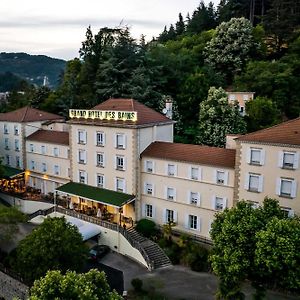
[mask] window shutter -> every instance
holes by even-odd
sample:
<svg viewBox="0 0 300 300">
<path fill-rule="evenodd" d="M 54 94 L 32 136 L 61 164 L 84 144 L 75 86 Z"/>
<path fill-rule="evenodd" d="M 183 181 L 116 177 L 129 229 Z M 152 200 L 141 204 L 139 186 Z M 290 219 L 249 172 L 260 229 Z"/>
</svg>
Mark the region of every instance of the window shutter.
<svg viewBox="0 0 300 300">
<path fill-rule="evenodd" d="M 292 182 L 292 186 L 291 197 L 295 198 L 297 193 L 297 185 L 296 180 L 293 180 Z"/>
<path fill-rule="evenodd" d="M 87 155 L 86 151 L 83 151 L 83 155 L 84 163 L 87 163 Z"/>
<path fill-rule="evenodd" d="M 245 190 L 249 190 L 249 184 L 250 176 L 248 172 L 245 177 L 245 181 L 244 188 Z"/>
<path fill-rule="evenodd" d="M 282 151 L 279 152 L 278 163 L 278 167 L 282 168 L 283 166 L 283 162 L 284 152 Z"/>
<path fill-rule="evenodd" d="M 156 162 L 152 161 L 152 173 L 156 172 L 155 171 L 155 163 Z"/>
<path fill-rule="evenodd" d="M 278 178 L 276 180 L 276 195 L 280 195 L 281 185 L 281 180 L 282 179 Z"/>
<path fill-rule="evenodd" d="M 262 192 L 263 190 L 263 176 L 261 175 L 260 174 L 259 179 L 258 192 Z"/>
<path fill-rule="evenodd" d="M 198 172 L 199 178 L 197 179 L 201 181 L 202 179 L 202 168 L 198 168 L 199 171 Z"/>
<path fill-rule="evenodd" d="M 80 150 L 78 150 L 77 155 L 77 162 L 80 162 Z"/>
<path fill-rule="evenodd" d="M 200 208 L 201 204 L 201 197 L 200 193 L 196 193 L 198 194 L 198 201 L 197 206 L 199 206 Z"/>
<path fill-rule="evenodd" d="M 214 182 L 217 183 L 217 170 L 214 170 L 214 175 L 213 173 L 214 178 Z"/>
<path fill-rule="evenodd" d="M 225 171 L 224 174 L 224 184 L 227 185 L 228 185 L 229 172 L 227 171 Z"/>
<path fill-rule="evenodd" d="M 174 165 L 174 176 L 177 176 L 177 165 Z"/>
<path fill-rule="evenodd" d="M 192 177 L 192 166 L 189 166 L 188 173 L 188 178 L 191 179 Z"/>
<path fill-rule="evenodd" d="M 127 147 L 127 136 L 125 133 L 123 136 L 123 141 L 124 149 L 128 148 Z"/>
<path fill-rule="evenodd" d="M 126 157 L 123 157 L 123 169 L 126 170 Z"/>
<path fill-rule="evenodd" d="M 173 188 L 174 194 L 174 201 L 176 201 L 176 188 Z"/>
<path fill-rule="evenodd" d="M 246 159 L 248 164 L 250 164 L 251 160 L 251 148 L 248 148 L 247 151 Z"/>
<path fill-rule="evenodd" d="M 156 210 L 155 206 L 152 205 L 152 213 L 154 220 L 156 216 Z"/>
<path fill-rule="evenodd" d="M 224 210 L 227 206 L 227 197 L 223 197 L 223 208 Z"/>
<path fill-rule="evenodd" d="M 264 165 L 265 163 L 265 151 L 263 148 L 261 151 L 261 165 Z"/>
<path fill-rule="evenodd" d="M 144 194 L 147 194 L 147 182 L 145 182 L 144 185 Z"/>
<path fill-rule="evenodd" d="M 163 209 L 163 224 L 167 223 L 166 222 L 166 218 L 167 220 L 166 215 L 167 210 L 165 209 Z"/>
<path fill-rule="evenodd" d="M 216 203 L 216 199 L 215 195 L 213 195 L 211 201 L 213 211 L 214 209 L 215 211 Z"/>
<path fill-rule="evenodd" d="M 294 169 L 298 169 L 299 165 L 299 152 L 296 152 L 294 158 Z"/>
<path fill-rule="evenodd" d="M 176 224 L 178 220 L 178 215 L 176 210 L 173 211 L 173 216 L 174 220 L 173 220 Z"/>
<path fill-rule="evenodd" d="M 199 216 L 197 216 L 197 230 L 200 231 L 201 231 L 201 220 Z"/>
<path fill-rule="evenodd" d="M 146 206 L 143 202 L 142 207 L 142 217 L 146 217 Z"/>
<path fill-rule="evenodd" d="M 88 184 L 88 176 L 87 172 L 84 172 L 85 176 L 85 184 Z"/>
<path fill-rule="evenodd" d="M 189 229 L 189 216 L 187 213 L 185 216 L 185 224 L 184 225 L 186 229 Z"/>
<path fill-rule="evenodd" d="M 102 136 L 103 134 L 103 147 L 105 145 L 106 141 L 106 136 L 104 132 L 103 132 Z"/>
</svg>

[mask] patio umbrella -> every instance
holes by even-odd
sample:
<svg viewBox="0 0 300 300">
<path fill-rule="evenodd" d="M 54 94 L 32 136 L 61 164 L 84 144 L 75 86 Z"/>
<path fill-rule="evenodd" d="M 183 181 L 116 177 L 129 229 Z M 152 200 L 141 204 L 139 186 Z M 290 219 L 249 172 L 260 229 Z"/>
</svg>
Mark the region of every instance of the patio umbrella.
<svg viewBox="0 0 300 300">
<path fill-rule="evenodd" d="M 101 218 L 102 217 L 102 213 L 100 208 L 98 208 L 97 213 L 97 217 Z"/>
</svg>

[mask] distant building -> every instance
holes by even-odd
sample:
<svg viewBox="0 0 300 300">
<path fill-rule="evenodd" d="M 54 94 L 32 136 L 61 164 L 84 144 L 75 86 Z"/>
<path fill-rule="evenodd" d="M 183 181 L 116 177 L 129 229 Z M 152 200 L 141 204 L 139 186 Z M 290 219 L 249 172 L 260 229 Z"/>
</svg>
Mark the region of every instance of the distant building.
<svg viewBox="0 0 300 300">
<path fill-rule="evenodd" d="M 239 109 L 241 115 L 244 116 L 246 115 L 246 103 L 254 99 L 254 92 L 227 92 L 229 105 L 230 104 L 234 104 L 236 102 L 238 103 Z"/>
</svg>

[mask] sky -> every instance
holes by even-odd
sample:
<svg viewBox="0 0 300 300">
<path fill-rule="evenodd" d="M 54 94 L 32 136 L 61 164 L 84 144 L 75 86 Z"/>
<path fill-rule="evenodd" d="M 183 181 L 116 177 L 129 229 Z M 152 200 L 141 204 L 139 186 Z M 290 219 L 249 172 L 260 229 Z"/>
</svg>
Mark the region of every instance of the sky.
<svg viewBox="0 0 300 300">
<path fill-rule="evenodd" d="M 120 25 L 129 26 L 132 36 L 137 39 L 143 34 L 146 35 L 146 40 L 151 40 L 153 36 L 157 36 L 163 29 L 165 25 L 175 24 L 178 19 L 178 14 L 181 12 L 184 18 L 189 11 L 190 14 L 199 6 L 200 0 L 83 0 L 50 0 L 46 1 L 36 0 L 1 0 L 0 7 L 0 52 L 25 52 L 31 54 L 41 54 L 68 60 L 78 56 L 78 51 L 81 46 L 81 42 L 85 40 L 85 35 L 86 29 L 90 24 L 94 34 L 102 27 L 116 27 Z M 213 0 L 214 3 L 219 3 L 219 0 Z M 203 1 L 208 4 L 209 0 Z"/>
</svg>

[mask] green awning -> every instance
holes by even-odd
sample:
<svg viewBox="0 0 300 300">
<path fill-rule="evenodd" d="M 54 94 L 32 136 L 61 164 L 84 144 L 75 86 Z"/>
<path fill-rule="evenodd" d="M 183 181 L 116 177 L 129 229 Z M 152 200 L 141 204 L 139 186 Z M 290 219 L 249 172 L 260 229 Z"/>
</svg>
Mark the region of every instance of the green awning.
<svg viewBox="0 0 300 300">
<path fill-rule="evenodd" d="M 2 176 L 1 176 L 2 178 L 11 179 L 16 176 L 21 174 L 25 172 L 26 171 L 14 168 L 7 166 L 3 166 L 4 172 Z"/>
<path fill-rule="evenodd" d="M 65 193 L 71 196 L 77 196 L 89 200 L 116 207 L 121 207 L 125 204 L 130 202 L 135 199 L 135 196 L 106 189 L 95 187 L 80 183 L 70 182 L 57 188 L 56 191 L 60 192 Z"/>
</svg>

